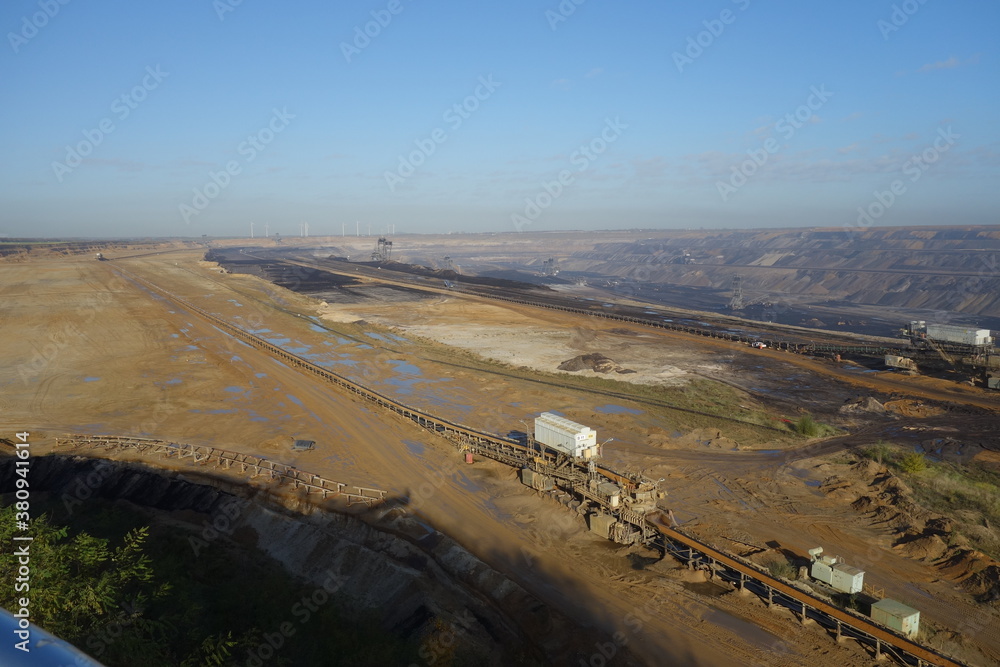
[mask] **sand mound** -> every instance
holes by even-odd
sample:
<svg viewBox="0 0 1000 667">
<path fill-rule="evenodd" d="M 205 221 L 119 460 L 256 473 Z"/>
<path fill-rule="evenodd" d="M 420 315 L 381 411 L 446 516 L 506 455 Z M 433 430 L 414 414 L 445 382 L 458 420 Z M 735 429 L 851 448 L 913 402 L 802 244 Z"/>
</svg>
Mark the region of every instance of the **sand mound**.
<svg viewBox="0 0 1000 667">
<path fill-rule="evenodd" d="M 940 536 L 932 534 L 919 536 L 912 539 L 905 538 L 896 544 L 895 548 L 900 549 L 907 557 L 919 560 L 934 561 L 941 559 L 945 555 L 949 548 L 947 544 Z"/>
<path fill-rule="evenodd" d="M 851 502 L 858 497 L 858 492 L 855 483 L 843 478 L 839 476 L 832 476 L 825 479 L 819 487 L 820 491 L 834 498 Z"/>
<path fill-rule="evenodd" d="M 838 409 L 841 414 L 859 413 L 866 413 L 883 414 L 887 411 L 884 405 L 874 398 L 870 397 L 858 397 L 854 399 L 850 399 Z"/>
<path fill-rule="evenodd" d="M 981 552 L 968 548 L 966 539 L 954 531 L 954 522 L 952 518 L 927 510 L 914 503 L 909 486 L 882 465 L 865 459 L 850 468 L 863 481 L 870 480 L 866 487 L 842 477 L 829 477 L 820 488 L 831 496 L 847 499 L 860 490 L 851 503 L 853 509 L 868 516 L 872 522 L 888 525 L 896 532 L 897 538 L 894 548 L 909 558 L 926 561 L 938 561 L 937 566 L 943 576 L 956 581 L 980 602 L 992 602 L 1000 600 L 1000 563 Z"/>
<path fill-rule="evenodd" d="M 992 602 L 1000 599 L 1000 564 L 982 553 L 971 549 L 967 549 L 955 552 L 940 568 L 945 575 L 960 582 L 964 588 L 981 602 Z"/>
<path fill-rule="evenodd" d="M 925 418 L 939 415 L 945 412 L 943 408 L 926 405 L 921 400 L 907 399 L 901 399 L 887 402 L 883 405 L 886 412 L 906 417 Z"/>
<path fill-rule="evenodd" d="M 963 584 L 968 591 L 977 597 L 978 601 L 983 602 L 992 602 L 1000 600 L 1000 566 L 994 560 L 992 564 L 980 571 L 970 576 Z"/>
<path fill-rule="evenodd" d="M 713 449 L 735 450 L 739 444 L 734 440 L 723 436 L 719 429 L 701 428 L 683 434 L 679 433 L 668 435 L 664 429 L 657 427 L 653 427 L 647 430 L 647 443 L 652 446 L 663 448 L 696 448 L 707 447 Z"/>
<path fill-rule="evenodd" d="M 873 480 L 875 477 L 886 474 L 888 470 L 885 466 L 870 459 L 862 459 L 850 467 L 852 472 L 867 480 Z"/>
<path fill-rule="evenodd" d="M 609 373 L 613 372 L 621 374 L 632 373 L 636 371 L 624 368 L 611 359 L 600 353 L 591 353 L 589 354 L 579 355 L 560 364 L 557 368 L 561 370 L 574 372 L 585 370 L 591 370 L 598 373 Z"/>
</svg>

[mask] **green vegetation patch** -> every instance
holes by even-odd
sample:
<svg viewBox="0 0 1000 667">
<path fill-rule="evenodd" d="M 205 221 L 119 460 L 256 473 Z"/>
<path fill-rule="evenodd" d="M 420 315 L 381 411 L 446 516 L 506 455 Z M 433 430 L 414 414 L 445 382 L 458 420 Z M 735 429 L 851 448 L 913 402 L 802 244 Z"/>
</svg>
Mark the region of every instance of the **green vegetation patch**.
<svg viewBox="0 0 1000 667">
<path fill-rule="evenodd" d="M 30 592 L 16 592 L 13 585 L 2 588 L 0 605 L 12 609 L 18 597 L 30 597 L 33 623 L 74 644 L 109 667 L 137 665 L 137 655 L 145 667 L 259 664 L 287 667 L 298 665 L 375 665 L 408 664 L 418 661 L 419 637 L 404 639 L 382 630 L 374 615 L 357 612 L 333 585 L 320 587 L 294 579 L 264 554 L 237 550 L 220 539 L 201 549 L 193 550 L 189 531 L 149 524 L 146 516 L 103 501 L 89 500 L 88 512 L 75 515 L 71 527 L 42 514 L 32 519 Z M 15 506 L 0 508 L 0 540 L 12 545 Z M 18 560 L 6 551 L 0 558 L 0 578 L 13 583 Z"/>
<path fill-rule="evenodd" d="M 818 422 L 809 414 L 803 414 L 793 425 L 794 430 L 801 435 L 811 438 L 831 436 L 837 434 L 837 429 L 829 425 Z"/>
<path fill-rule="evenodd" d="M 862 456 L 886 466 L 902 474 L 913 492 L 915 502 L 952 520 L 955 532 L 965 537 L 973 547 L 995 558 L 1000 558 L 1000 473 L 975 463 L 963 464 L 930 460 L 922 454 L 880 441 L 858 451 Z"/>
</svg>

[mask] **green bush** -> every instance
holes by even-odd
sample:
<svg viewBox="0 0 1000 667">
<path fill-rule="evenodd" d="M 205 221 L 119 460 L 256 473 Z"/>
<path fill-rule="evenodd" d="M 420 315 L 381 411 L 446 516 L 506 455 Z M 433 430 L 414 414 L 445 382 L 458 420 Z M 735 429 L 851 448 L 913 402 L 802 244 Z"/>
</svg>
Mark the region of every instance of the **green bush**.
<svg viewBox="0 0 1000 667">
<path fill-rule="evenodd" d="M 891 447 L 882 440 L 869 447 L 860 450 L 860 454 L 864 457 L 880 464 L 890 464 L 894 458 L 894 453 Z"/>
<path fill-rule="evenodd" d="M 764 566 L 772 577 L 781 578 L 792 580 L 797 579 L 797 568 L 785 558 L 775 555 L 763 563 Z"/>
<path fill-rule="evenodd" d="M 903 456 L 898 465 L 903 472 L 914 474 L 919 473 L 925 470 L 927 466 L 923 454 L 912 452 Z"/>
<path fill-rule="evenodd" d="M 795 430 L 799 433 L 808 437 L 814 437 L 819 436 L 822 430 L 822 426 L 814 420 L 812 416 L 808 414 L 803 414 L 795 424 Z"/>
</svg>

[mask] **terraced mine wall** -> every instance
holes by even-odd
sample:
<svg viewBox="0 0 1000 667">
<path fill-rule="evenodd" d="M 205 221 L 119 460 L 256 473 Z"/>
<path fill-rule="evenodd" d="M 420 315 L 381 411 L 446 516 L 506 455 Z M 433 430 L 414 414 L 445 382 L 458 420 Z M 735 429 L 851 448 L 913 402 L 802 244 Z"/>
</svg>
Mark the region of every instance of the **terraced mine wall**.
<svg viewBox="0 0 1000 667">
<path fill-rule="evenodd" d="M 631 242 L 596 243 L 591 250 L 579 251 L 560 261 L 564 271 L 585 271 L 653 283 L 713 290 L 728 295 L 734 273 L 743 274 L 748 290 L 774 299 L 800 299 L 805 303 L 839 301 L 860 305 L 936 311 L 978 316 L 981 325 L 1000 330 L 1000 227 L 978 228 L 834 229 L 661 232 L 654 238 Z"/>
<path fill-rule="evenodd" d="M 593 642 L 558 613 L 549 609 L 518 585 L 479 560 L 452 539 L 401 513 L 366 518 L 319 509 L 310 499 L 255 488 L 223 475 L 161 469 L 140 464 L 74 456 L 52 455 L 33 458 L 30 476 L 33 493 L 81 512 L 91 498 L 131 504 L 172 526 L 193 514 L 191 537 L 208 550 L 221 533 L 206 534 L 203 525 L 217 525 L 220 518 L 226 519 L 220 532 L 239 536 L 239 545 L 263 551 L 305 582 L 322 587 L 333 575 L 355 612 L 375 613 L 384 630 L 404 638 L 418 638 L 434 632 L 436 622 L 455 629 L 455 642 L 494 657 L 486 665 L 512 664 L 512 648 L 546 663 L 559 661 Z M 14 456 L 0 456 L 0 486 L 13 489 L 15 476 Z"/>
</svg>

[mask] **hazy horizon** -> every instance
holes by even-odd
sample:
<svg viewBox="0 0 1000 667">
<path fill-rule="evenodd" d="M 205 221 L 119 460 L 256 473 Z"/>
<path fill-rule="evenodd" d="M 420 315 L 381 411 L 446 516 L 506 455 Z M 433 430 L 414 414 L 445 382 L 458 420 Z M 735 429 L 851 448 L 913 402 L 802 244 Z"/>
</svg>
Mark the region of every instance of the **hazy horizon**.
<svg viewBox="0 0 1000 667">
<path fill-rule="evenodd" d="M 7 44 L 0 66 L 12 98 L 4 108 L 1 238 L 248 236 L 250 223 L 291 238 L 308 222 L 311 237 L 395 226 L 396 234 L 572 230 L 792 228 L 998 224 L 995 187 L 1000 170 L 1000 135 L 996 123 L 1000 6 L 993 3 L 847 2 L 816 7 L 733 0 L 667 7 L 649 1 L 626 6 L 578 0 L 434 5 L 388 0 L 339 7 L 317 2 L 282 7 L 225 0 L 147 7 L 116 1 L 95 6 L 63 0 L 12 2 L 0 9 Z"/>
</svg>

